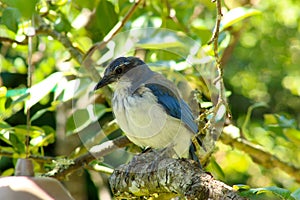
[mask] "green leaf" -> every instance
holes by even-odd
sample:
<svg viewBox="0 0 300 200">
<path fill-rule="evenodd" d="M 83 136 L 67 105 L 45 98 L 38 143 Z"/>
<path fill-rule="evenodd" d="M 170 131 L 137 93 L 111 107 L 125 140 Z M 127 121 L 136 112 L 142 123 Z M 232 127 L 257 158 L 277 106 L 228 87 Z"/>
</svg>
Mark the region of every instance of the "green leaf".
<svg viewBox="0 0 300 200">
<path fill-rule="evenodd" d="M 15 152 L 13 148 L 10 146 L 2 146 L 0 147 L 1 151 L 9 153 L 13 153 L 12 154 Z"/>
<path fill-rule="evenodd" d="M 137 44 L 137 48 L 138 47 L 146 49 L 157 49 L 176 48 L 184 48 L 185 46 L 185 44 L 181 42 L 177 36 L 171 32 L 159 32 L 157 33 L 156 33 L 147 38 L 141 40 L 139 44 Z"/>
<path fill-rule="evenodd" d="M 11 105 L 12 103 L 12 99 L 11 98 L 7 98 L 5 102 L 5 109 L 4 110 L 8 109 Z"/>
<path fill-rule="evenodd" d="M 31 120 L 30 118 L 31 122 L 39 118 L 45 113 L 50 110 L 48 109 L 50 108 L 47 108 L 40 110 L 35 113 L 31 118 Z"/>
<path fill-rule="evenodd" d="M 62 81 L 58 83 L 57 87 L 55 91 L 54 98 L 55 99 L 65 102 L 71 99 L 79 97 L 87 90 L 88 86 L 90 86 L 90 79 L 84 78 L 80 78 L 82 79 L 77 79 L 69 81 L 65 80 L 67 79 L 62 79 Z"/>
<path fill-rule="evenodd" d="M 1 140 L 10 145 L 12 145 L 12 144 L 9 139 L 10 131 L 10 129 L 8 128 L 3 128 L 2 130 L 1 128 L 0 135 L 0 140 Z"/>
<path fill-rule="evenodd" d="M 38 1 L 39 0 L 26 0 L 26 5 L 25 2 L 22 0 L 3 0 L 4 3 L 11 7 L 14 7 L 18 9 L 22 16 L 23 17 L 26 19 L 31 19 L 32 16 L 35 11 L 35 6 Z"/>
<path fill-rule="evenodd" d="M 39 118 L 45 113 L 48 111 L 54 111 L 56 107 L 55 102 L 51 107 L 45 108 L 38 111 L 32 116 L 30 120 L 31 120 L 31 122 Z"/>
<path fill-rule="evenodd" d="M 55 5 L 62 6 L 68 3 L 68 0 L 52 0 L 51 3 L 51 4 Z"/>
<path fill-rule="evenodd" d="M 56 20 L 54 25 L 54 29 L 59 32 L 69 32 L 71 29 L 71 24 L 67 18 L 66 16 L 61 13 L 60 14 L 61 16 Z"/>
<path fill-rule="evenodd" d="M 1 23 L 5 25 L 6 27 L 14 32 L 17 32 L 18 28 L 18 23 L 21 16 L 19 10 L 15 8 L 7 7 L 7 8 L 3 10 L 3 11 L 1 19 Z"/>
<path fill-rule="evenodd" d="M 21 102 L 25 101 L 29 95 L 29 93 L 26 93 L 20 96 L 20 97 L 15 100 L 12 101 L 11 105 L 14 105 Z"/>
<path fill-rule="evenodd" d="M 115 11 L 114 5 L 110 2 L 106 0 L 100 0 L 99 4 L 98 5 L 95 10 L 95 14 L 93 15 L 92 16 L 86 28 L 90 32 L 92 39 L 94 42 L 99 41 L 101 41 L 104 37 L 115 25 L 118 21 L 118 16 L 116 12 Z"/>
<path fill-rule="evenodd" d="M 201 40 L 203 43 L 204 44 L 208 42 L 211 36 L 211 30 L 206 23 L 204 19 L 203 19 L 198 18 L 194 20 L 191 25 L 191 28 L 195 34 L 196 33 L 201 39 Z"/>
<path fill-rule="evenodd" d="M 240 191 L 245 190 L 249 190 L 250 188 L 250 186 L 249 185 L 239 184 L 235 184 L 237 185 L 233 185 L 233 189 Z"/>
<path fill-rule="evenodd" d="M 42 126 L 41 128 L 43 129 L 43 133 L 40 135 L 31 139 L 30 142 L 30 144 L 36 147 L 47 146 L 49 144 L 53 143 L 55 140 L 55 131 L 52 127 L 48 126 Z"/>
<path fill-rule="evenodd" d="M 8 123 L 4 121 L 0 121 L 0 130 L 3 129 L 11 128 L 11 127 Z"/>
<path fill-rule="evenodd" d="M 224 179 L 225 178 L 225 174 L 220 166 L 216 161 L 214 157 L 212 157 L 210 161 L 211 167 L 213 172 L 217 174 L 221 179 Z"/>
<path fill-rule="evenodd" d="M 96 121 L 107 112 L 107 110 L 105 106 L 101 104 L 95 104 L 94 107 L 90 106 L 86 109 L 79 109 L 74 112 L 72 116 L 68 119 L 67 124 L 67 134 L 70 134 L 78 132 L 89 126 L 92 123 Z"/>
<path fill-rule="evenodd" d="M 14 172 L 14 168 L 8 168 L 10 169 L 6 169 L 6 170 L 2 172 L 1 176 L 13 176 Z"/>
<path fill-rule="evenodd" d="M 20 139 L 16 134 L 12 133 L 10 133 L 9 136 L 9 140 L 17 153 L 21 153 L 19 154 L 25 153 L 25 136 L 24 138 L 23 136 L 24 140 L 20 140 Z"/>
<path fill-rule="evenodd" d="M 235 8 L 224 14 L 224 15 L 221 22 L 221 27 L 220 31 L 222 31 L 235 24 L 251 16 L 257 15 L 261 13 L 261 12 L 257 10 L 252 8 L 238 7 L 239 8 Z"/>
<path fill-rule="evenodd" d="M 296 129 L 292 128 L 287 128 L 283 130 L 283 133 L 289 140 L 290 141 L 295 144 L 299 146 L 300 146 L 300 131 Z"/>
<path fill-rule="evenodd" d="M 38 102 L 44 97 L 52 91 L 57 84 L 61 79 L 63 77 L 63 73 L 61 72 L 57 72 L 52 74 L 51 75 L 42 81 L 28 89 L 29 94 L 30 92 L 30 97 L 28 101 L 26 101 L 25 106 L 25 110 L 26 110 L 34 105 Z"/>
<path fill-rule="evenodd" d="M 37 126 L 30 126 L 29 130 L 27 127 L 27 125 L 18 125 L 14 127 L 13 127 L 15 134 L 21 137 L 25 136 L 29 134 L 30 137 L 37 137 L 43 134 L 44 134 L 44 130 L 41 128 Z"/>
<path fill-rule="evenodd" d="M 291 192 L 289 190 L 281 188 L 274 186 L 269 186 L 271 187 L 256 188 L 250 189 L 246 191 L 242 192 L 241 193 L 242 196 L 250 197 L 253 196 L 259 195 L 259 194 L 271 192 L 273 194 L 285 200 L 295 200 L 295 199 L 292 195 L 291 197 Z"/>
<path fill-rule="evenodd" d="M 9 38 L 13 40 L 15 39 L 16 33 L 9 29 L 8 28 L 7 26 L 0 24 L 0 36 L 2 37 Z M 6 66 L 4 65 L 7 61 L 7 64 L 6 65 L 9 65 L 7 60 L 5 59 L 1 56 L 0 57 L 0 61 L 3 67 L 4 66 Z"/>
</svg>

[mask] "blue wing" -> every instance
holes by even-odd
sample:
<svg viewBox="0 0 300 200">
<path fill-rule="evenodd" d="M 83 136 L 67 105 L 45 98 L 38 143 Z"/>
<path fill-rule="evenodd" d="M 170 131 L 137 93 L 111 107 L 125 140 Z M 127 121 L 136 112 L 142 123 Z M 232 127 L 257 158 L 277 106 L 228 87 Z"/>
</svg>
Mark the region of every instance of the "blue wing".
<svg viewBox="0 0 300 200">
<path fill-rule="evenodd" d="M 145 87 L 149 88 L 152 92 L 157 98 L 158 99 L 158 103 L 162 105 L 168 114 L 175 118 L 180 119 L 195 133 L 199 132 L 198 131 L 198 127 L 196 123 L 194 122 L 194 118 L 192 114 L 192 112 L 190 108 L 184 100 L 179 97 L 175 97 L 177 96 L 169 89 L 161 85 L 157 84 L 146 84 Z"/>
</svg>

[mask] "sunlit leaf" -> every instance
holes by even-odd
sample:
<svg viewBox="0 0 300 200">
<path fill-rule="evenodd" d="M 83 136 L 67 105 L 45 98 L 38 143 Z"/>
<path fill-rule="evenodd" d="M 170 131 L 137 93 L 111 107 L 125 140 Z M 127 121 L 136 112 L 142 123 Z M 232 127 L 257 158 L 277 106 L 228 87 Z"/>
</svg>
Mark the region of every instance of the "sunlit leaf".
<svg viewBox="0 0 300 200">
<path fill-rule="evenodd" d="M 224 15 L 221 22 L 221 31 L 228 28 L 236 23 L 241 21 L 249 17 L 260 14 L 261 13 L 259 10 L 251 8 L 239 7 L 240 8 L 235 8 L 224 14 Z"/>
<path fill-rule="evenodd" d="M 16 151 L 10 146 L 1 146 L 0 149 L 2 152 L 13 153 Z M 1 138 L 1 133 L 0 135 L 0 140 Z"/>
<path fill-rule="evenodd" d="M 278 125 L 278 122 L 276 116 L 273 114 L 264 114 L 264 123 L 268 125 Z"/>
<path fill-rule="evenodd" d="M 42 109 L 36 112 L 31 118 L 31 122 L 39 118 L 45 113 L 50 110 L 47 108 L 46 109 Z"/>
<path fill-rule="evenodd" d="M 55 5 L 61 6 L 65 5 L 68 1 L 69 0 L 52 0 L 51 3 Z"/>
<path fill-rule="evenodd" d="M 12 176 L 13 175 L 15 170 L 13 169 L 15 168 L 10 168 L 6 169 L 6 170 L 2 172 L 1 176 L 5 176 L 3 177 L 8 176 Z"/>
<path fill-rule="evenodd" d="M 0 25 L 0 35 L 1 37 L 5 37 L 11 39 L 15 39 L 15 35 L 16 35 L 12 30 L 8 29 L 9 28 L 1 24 Z M 0 56 L 0 60 L 2 63 L 3 64 L 6 62 L 4 61 L 8 62 L 6 60 L 1 57 L 3 56 Z"/>
<path fill-rule="evenodd" d="M 239 184 L 235 184 L 237 185 L 233 185 L 233 189 L 241 191 L 244 190 L 249 190 L 251 187 L 249 185 Z"/>
<path fill-rule="evenodd" d="M 9 139 L 10 134 L 10 130 L 6 128 L 1 130 L 0 131 L 0 140 L 1 140 L 10 145 L 12 145 L 12 144 Z"/>
<path fill-rule="evenodd" d="M 299 87 L 300 83 L 300 76 L 292 75 L 288 75 L 290 76 L 285 76 L 282 81 L 283 86 L 287 89 L 290 90 L 291 93 L 295 95 L 300 96 L 300 91 Z"/>
<path fill-rule="evenodd" d="M 297 145 L 300 146 L 300 131 L 296 129 L 292 128 L 287 128 L 283 130 L 283 134 L 292 142 Z"/>
<path fill-rule="evenodd" d="M 291 192 L 289 190 L 281 188 L 275 186 L 272 186 L 268 187 L 256 188 L 250 189 L 246 191 L 241 192 L 242 195 L 248 197 L 255 196 L 264 193 L 268 193 L 268 192 L 273 194 L 285 200 L 295 200 L 295 198 L 291 196 Z"/>
<path fill-rule="evenodd" d="M 80 96 L 84 93 L 85 93 L 87 89 L 90 84 L 90 80 L 88 79 L 77 79 L 75 80 L 69 81 L 65 86 L 63 94 L 62 101 L 67 101 L 73 98 L 76 98 Z"/>
<path fill-rule="evenodd" d="M 29 135 L 31 137 L 36 137 L 41 135 L 45 132 L 44 131 L 41 127 L 35 126 L 30 126 L 28 129 L 27 125 L 18 125 L 13 128 L 16 135 L 23 136 Z"/>
<path fill-rule="evenodd" d="M 40 127 L 43 129 L 43 134 L 39 135 L 36 137 L 32 137 L 31 141 L 30 139 L 30 144 L 34 146 L 40 147 L 41 146 L 46 146 L 54 142 L 55 140 L 55 131 L 52 127 L 48 126 L 44 126 Z"/>
<path fill-rule="evenodd" d="M 52 74 L 51 75 L 42 81 L 37 84 L 32 86 L 28 91 L 30 94 L 29 100 L 27 100 L 25 106 L 25 110 L 26 110 L 34 105 L 38 102 L 44 97 L 51 92 L 56 85 L 61 79 L 63 77 L 63 73 L 61 72 L 57 72 Z"/>
<path fill-rule="evenodd" d="M 34 138 L 31 140 L 30 139 L 30 144 L 34 146 L 47 146 L 49 143 L 49 141 L 51 141 L 50 143 L 54 142 L 53 141 L 54 135 L 41 135 L 41 136 Z"/>
<path fill-rule="evenodd" d="M 5 86 L 1 86 L 0 89 L 0 97 L 5 97 L 7 93 L 7 88 Z"/>
</svg>

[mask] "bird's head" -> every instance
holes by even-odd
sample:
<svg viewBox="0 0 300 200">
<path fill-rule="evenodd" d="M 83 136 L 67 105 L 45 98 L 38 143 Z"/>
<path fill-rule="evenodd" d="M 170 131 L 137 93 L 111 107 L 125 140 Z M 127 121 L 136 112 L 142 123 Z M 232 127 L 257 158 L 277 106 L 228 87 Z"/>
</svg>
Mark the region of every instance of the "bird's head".
<svg viewBox="0 0 300 200">
<path fill-rule="evenodd" d="M 96 90 L 105 86 L 111 83 L 115 82 L 121 78 L 125 73 L 132 69 L 136 67 L 145 65 L 145 63 L 140 59 L 136 57 L 119 57 L 112 61 L 105 70 L 103 78 L 97 84 L 94 89 L 95 90 Z"/>
</svg>

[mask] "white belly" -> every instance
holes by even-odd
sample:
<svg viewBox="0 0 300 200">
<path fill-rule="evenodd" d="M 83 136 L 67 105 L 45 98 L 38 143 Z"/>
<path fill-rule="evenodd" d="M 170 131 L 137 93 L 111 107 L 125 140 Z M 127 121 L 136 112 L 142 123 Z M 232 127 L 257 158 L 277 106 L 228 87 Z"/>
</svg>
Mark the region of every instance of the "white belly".
<svg viewBox="0 0 300 200">
<path fill-rule="evenodd" d="M 142 98 L 140 95 L 126 96 L 120 96 L 115 94 L 113 100 L 113 110 L 117 121 L 120 127 L 131 141 L 137 145 L 143 147 L 162 148 L 170 146 L 173 147 L 176 153 L 180 157 L 187 157 L 192 135 L 193 134 L 180 120 L 166 114 L 162 106 L 156 102 L 156 97 L 150 92 L 144 92 Z"/>
</svg>

